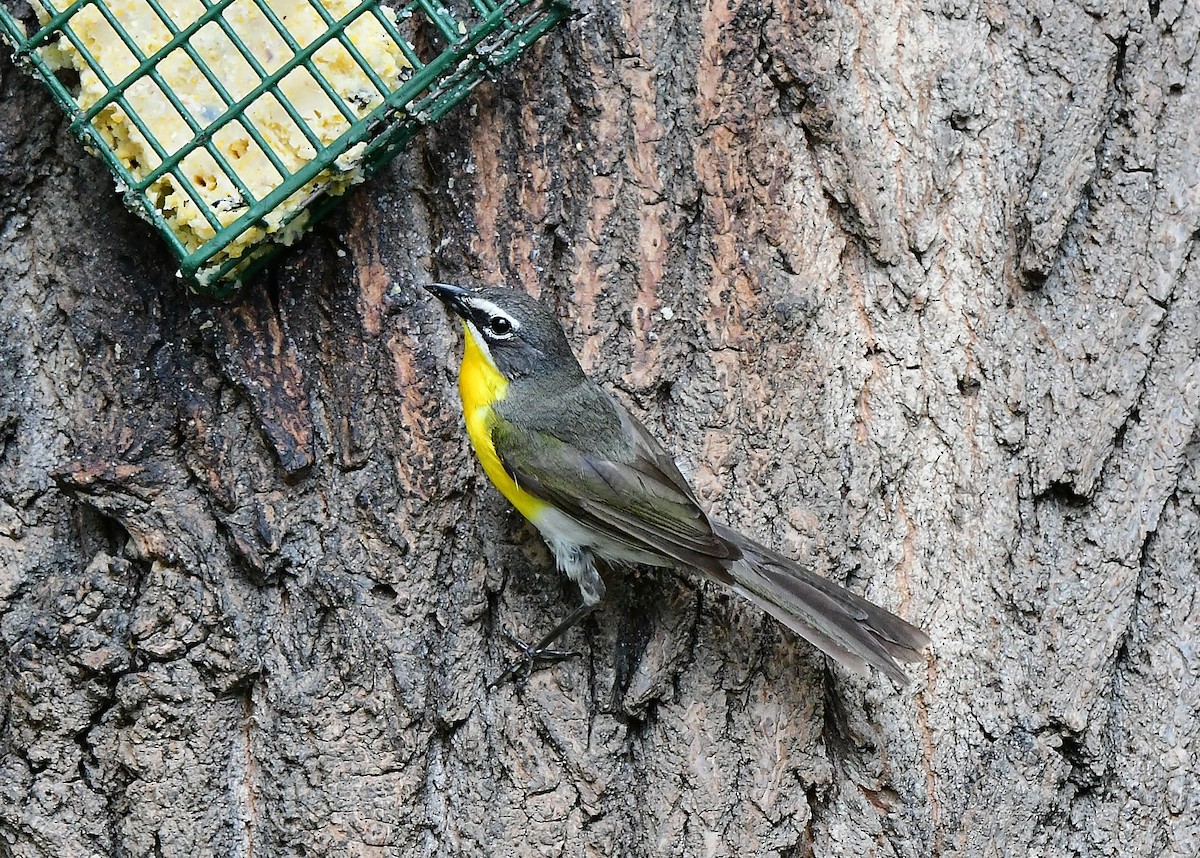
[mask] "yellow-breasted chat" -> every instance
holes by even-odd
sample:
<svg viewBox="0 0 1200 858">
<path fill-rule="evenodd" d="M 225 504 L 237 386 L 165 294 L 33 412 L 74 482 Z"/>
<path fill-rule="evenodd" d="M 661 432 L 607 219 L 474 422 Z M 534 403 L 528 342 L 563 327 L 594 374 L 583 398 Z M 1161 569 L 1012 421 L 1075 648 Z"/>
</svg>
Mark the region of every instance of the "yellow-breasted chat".
<svg viewBox="0 0 1200 858">
<path fill-rule="evenodd" d="M 517 290 L 432 284 L 426 287 L 463 321 L 466 342 L 458 380 L 469 438 L 489 479 L 541 533 L 560 567 L 579 587 L 582 603 L 538 642 L 525 648 L 525 658 L 506 670 L 497 683 L 540 657 L 553 656 L 552 643 L 599 604 L 606 590 L 595 559 L 693 570 L 744 597 L 844 666 L 860 672 L 874 666 L 903 686 L 909 681 L 900 663 L 922 661 L 930 639 L 917 627 L 711 518 L 701 507 L 675 463 L 643 425 L 583 372 L 553 311 L 543 303 Z"/>
</svg>

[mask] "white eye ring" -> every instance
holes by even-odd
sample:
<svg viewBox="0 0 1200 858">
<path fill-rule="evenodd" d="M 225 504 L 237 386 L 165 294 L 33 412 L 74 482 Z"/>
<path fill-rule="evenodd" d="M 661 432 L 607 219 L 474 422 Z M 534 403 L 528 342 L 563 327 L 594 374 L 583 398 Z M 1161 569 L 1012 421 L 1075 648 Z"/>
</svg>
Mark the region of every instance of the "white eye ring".
<svg viewBox="0 0 1200 858">
<path fill-rule="evenodd" d="M 488 327 L 489 333 L 498 337 L 505 337 L 510 336 L 514 328 L 512 321 L 508 318 L 500 315 L 496 315 L 489 320 Z"/>
<path fill-rule="evenodd" d="M 521 327 L 520 321 L 512 317 L 507 310 L 488 300 L 477 297 L 473 297 L 466 302 L 471 317 L 480 334 L 495 341 L 510 339 Z"/>
</svg>

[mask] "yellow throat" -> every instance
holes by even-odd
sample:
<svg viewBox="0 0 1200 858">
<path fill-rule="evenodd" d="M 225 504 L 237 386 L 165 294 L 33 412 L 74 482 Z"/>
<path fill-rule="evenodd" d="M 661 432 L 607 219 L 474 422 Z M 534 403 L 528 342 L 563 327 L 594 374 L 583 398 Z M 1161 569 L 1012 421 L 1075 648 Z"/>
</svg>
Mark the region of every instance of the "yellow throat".
<svg viewBox="0 0 1200 858">
<path fill-rule="evenodd" d="M 479 345 L 469 326 L 464 322 L 464 352 L 459 375 L 459 387 L 468 434 L 478 458 L 491 482 L 526 518 L 535 523 L 539 515 L 549 505 L 522 490 L 505 470 L 494 448 L 491 431 L 496 418 L 492 405 L 506 397 L 509 383 L 497 369 L 486 352 Z"/>
</svg>

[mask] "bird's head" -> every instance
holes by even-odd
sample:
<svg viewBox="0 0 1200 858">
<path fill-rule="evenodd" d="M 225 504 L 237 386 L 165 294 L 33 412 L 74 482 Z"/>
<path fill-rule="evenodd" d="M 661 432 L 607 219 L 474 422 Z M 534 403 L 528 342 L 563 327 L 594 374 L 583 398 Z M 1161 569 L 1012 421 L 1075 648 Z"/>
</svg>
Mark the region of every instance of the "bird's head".
<svg viewBox="0 0 1200 858">
<path fill-rule="evenodd" d="M 509 381 L 565 373 L 582 375 L 582 371 L 570 348 L 563 330 L 554 312 L 542 302 L 520 291 L 495 287 L 472 289 L 453 285 L 433 283 L 424 287 L 463 320 L 465 328 L 484 358 L 498 372 Z"/>
</svg>

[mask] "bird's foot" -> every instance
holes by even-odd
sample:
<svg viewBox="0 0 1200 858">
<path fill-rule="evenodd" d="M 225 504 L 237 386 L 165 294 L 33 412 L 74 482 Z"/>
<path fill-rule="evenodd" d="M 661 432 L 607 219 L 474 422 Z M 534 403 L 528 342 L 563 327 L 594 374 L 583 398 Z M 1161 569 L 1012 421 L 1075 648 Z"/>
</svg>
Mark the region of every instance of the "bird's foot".
<svg viewBox="0 0 1200 858">
<path fill-rule="evenodd" d="M 522 686 L 532 673 L 539 662 L 554 663 L 580 655 L 579 651 L 553 649 L 543 644 L 530 644 L 520 639 L 506 627 L 502 631 L 514 646 L 521 651 L 521 656 L 507 667 L 503 673 L 489 684 L 489 689 L 494 688 L 511 679 L 515 679 Z"/>
</svg>

